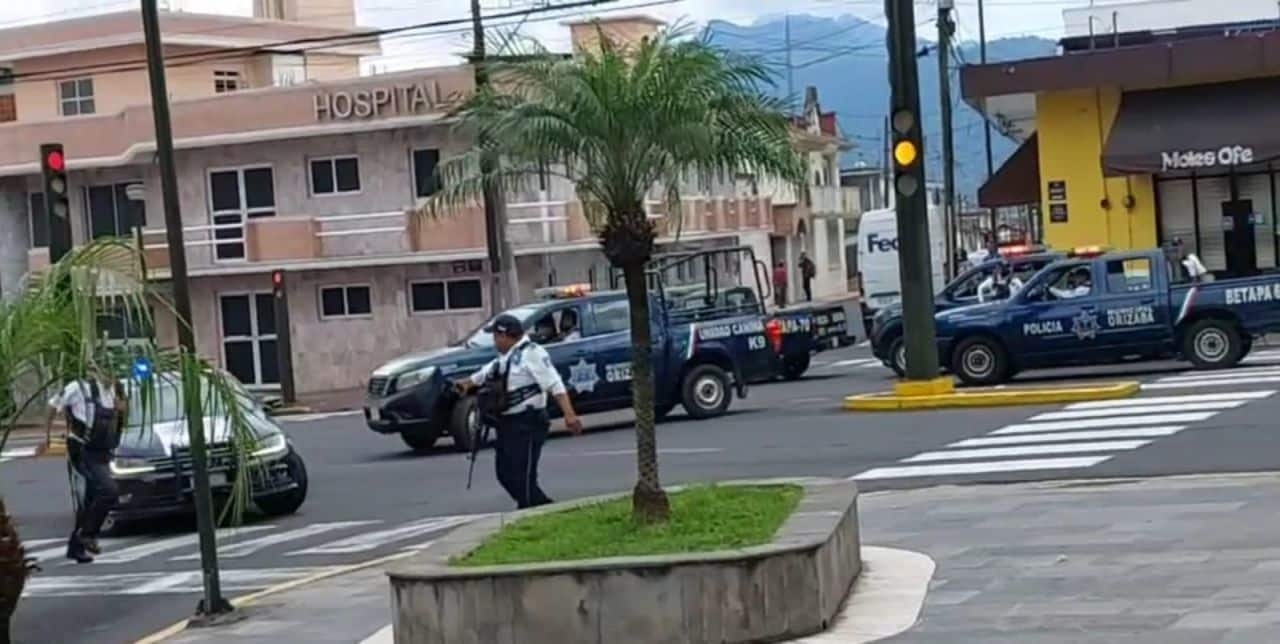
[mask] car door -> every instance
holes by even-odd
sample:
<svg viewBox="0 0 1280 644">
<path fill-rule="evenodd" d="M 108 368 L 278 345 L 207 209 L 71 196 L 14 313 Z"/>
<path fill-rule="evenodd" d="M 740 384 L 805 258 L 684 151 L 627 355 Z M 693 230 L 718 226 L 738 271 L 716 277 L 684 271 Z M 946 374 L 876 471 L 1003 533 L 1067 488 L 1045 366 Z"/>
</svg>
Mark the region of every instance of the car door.
<svg viewBox="0 0 1280 644">
<path fill-rule="evenodd" d="M 1167 298 L 1157 296 L 1161 291 L 1157 273 L 1149 256 L 1111 259 L 1103 267 L 1106 274 L 1105 291 L 1099 295 L 1101 334 L 1104 345 L 1124 354 L 1149 354 L 1158 350 L 1169 340 L 1170 314 Z"/>
<path fill-rule="evenodd" d="M 603 379 L 603 373 L 596 357 L 598 340 L 583 333 L 571 339 L 566 339 L 559 334 L 558 330 L 566 314 L 575 315 L 580 322 L 583 318 L 584 304 L 579 301 L 565 303 L 545 310 L 539 315 L 529 320 L 530 327 L 527 331 L 532 339 L 542 345 L 547 351 L 565 384 L 568 394 L 576 409 L 586 412 L 600 403 L 602 394 L 600 385 Z"/>
<path fill-rule="evenodd" d="M 1093 267 L 1086 263 L 1067 265 L 1056 269 L 1018 295 L 1010 309 L 1003 333 L 1021 363 L 1066 363 L 1094 360 L 1104 348 L 1100 337 L 1099 311 L 1094 296 L 1098 292 Z M 1088 279 L 1089 294 L 1067 299 L 1054 294 L 1055 290 L 1064 293 L 1073 274 Z"/>
<path fill-rule="evenodd" d="M 631 400 L 631 362 L 632 356 L 630 332 L 630 313 L 628 301 L 624 298 L 591 301 L 587 306 L 584 329 L 591 344 L 591 354 L 588 360 L 597 366 L 601 380 L 596 386 L 596 400 L 601 406 L 614 407 L 624 405 Z M 654 337 L 656 348 L 658 338 Z"/>
</svg>

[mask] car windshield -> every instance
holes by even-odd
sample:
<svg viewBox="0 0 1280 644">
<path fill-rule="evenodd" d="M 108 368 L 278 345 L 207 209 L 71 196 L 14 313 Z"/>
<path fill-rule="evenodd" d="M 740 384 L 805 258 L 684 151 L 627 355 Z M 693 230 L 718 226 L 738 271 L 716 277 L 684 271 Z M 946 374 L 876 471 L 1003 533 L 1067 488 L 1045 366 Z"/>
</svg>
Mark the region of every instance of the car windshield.
<svg viewBox="0 0 1280 644">
<path fill-rule="evenodd" d="M 494 346 L 492 334 L 488 328 L 493 319 L 490 319 L 472 332 L 460 344 L 469 348 L 488 348 Z M 543 305 L 525 305 L 505 311 L 504 314 L 517 318 L 526 327 L 538 311 L 542 310 Z"/>
<path fill-rule="evenodd" d="M 126 381 L 124 385 L 130 403 L 128 421 L 129 427 L 140 427 L 146 424 L 169 423 L 181 420 L 185 417 L 181 383 L 177 374 L 164 374 L 158 378 L 157 384 L 144 390 L 135 381 Z M 209 381 L 202 378 L 202 385 L 207 417 L 218 417 L 226 414 L 219 403 L 209 403 L 214 398 Z M 250 407 L 245 411 L 256 412 L 256 407 L 250 393 L 234 380 L 228 380 Z M 144 395 L 149 399 L 147 405 L 142 402 Z"/>
</svg>

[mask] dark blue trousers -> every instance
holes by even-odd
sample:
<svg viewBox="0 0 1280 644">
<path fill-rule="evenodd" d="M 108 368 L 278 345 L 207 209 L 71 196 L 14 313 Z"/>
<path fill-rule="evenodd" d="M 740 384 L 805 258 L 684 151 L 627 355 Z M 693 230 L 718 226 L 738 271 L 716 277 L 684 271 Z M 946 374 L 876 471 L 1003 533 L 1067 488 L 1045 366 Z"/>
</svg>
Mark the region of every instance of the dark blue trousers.
<svg viewBox="0 0 1280 644">
<path fill-rule="evenodd" d="M 553 503 L 538 485 L 538 465 L 543 445 L 548 435 L 550 422 L 546 410 L 532 410 L 518 414 L 503 416 L 495 440 L 495 461 L 497 478 L 500 484 L 521 509 Z"/>
</svg>

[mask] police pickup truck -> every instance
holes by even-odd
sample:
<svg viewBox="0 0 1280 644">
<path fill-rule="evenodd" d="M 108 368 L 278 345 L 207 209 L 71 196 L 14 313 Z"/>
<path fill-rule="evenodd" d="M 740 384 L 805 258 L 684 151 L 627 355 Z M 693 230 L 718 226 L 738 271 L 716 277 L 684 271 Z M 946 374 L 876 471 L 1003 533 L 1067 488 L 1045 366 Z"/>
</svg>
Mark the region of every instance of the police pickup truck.
<svg viewBox="0 0 1280 644">
<path fill-rule="evenodd" d="M 965 383 L 989 385 L 1006 381 L 1020 370 L 1172 358 L 1188 360 L 1199 370 L 1234 366 L 1251 350 L 1253 337 L 1280 330 L 1280 274 L 1192 283 L 1170 264 L 1161 250 L 1097 254 L 1055 262 L 1034 276 L 1017 295 L 1003 302 L 960 307 L 936 314 L 939 358 Z"/>
<path fill-rule="evenodd" d="M 939 312 L 979 303 L 978 292 L 980 285 L 991 276 L 1002 262 L 1010 267 L 1012 275 L 1024 283 L 1032 276 L 1046 266 L 1067 256 L 1060 252 L 1049 251 L 1041 247 L 1013 246 L 1000 249 L 1001 259 L 990 259 L 963 272 L 934 296 L 935 311 Z M 868 332 L 873 355 L 900 377 L 905 376 L 905 345 L 903 339 L 902 307 L 899 302 L 880 309 L 873 317 Z"/>
<path fill-rule="evenodd" d="M 680 404 L 695 420 L 720 416 L 728 410 L 734 393 L 745 398 L 749 381 L 767 378 L 776 371 L 781 338 L 779 326 L 767 329 L 759 308 L 745 305 L 740 310 L 673 307 L 675 301 L 653 293 L 650 302 L 656 414 L 661 419 Z M 532 340 L 544 345 L 561 374 L 576 409 L 583 414 L 631 408 L 631 349 L 629 305 L 624 291 L 591 293 L 585 285 L 542 290 L 542 300 L 505 311 L 522 321 Z M 369 428 L 380 434 L 398 434 L 411 449 L 430 449 L 443 434 L 451 436 L 456 446 L 467 449 L 476 416 L 474 397 L 459 398 L 450 384 L 481 367 L 497 355 L 487 323 L 450 347 L 402 357 L 375 369 L 369 380 L 364 410 Z M 553 404 L 550 413 L 559 413 Z"/>
</svg>

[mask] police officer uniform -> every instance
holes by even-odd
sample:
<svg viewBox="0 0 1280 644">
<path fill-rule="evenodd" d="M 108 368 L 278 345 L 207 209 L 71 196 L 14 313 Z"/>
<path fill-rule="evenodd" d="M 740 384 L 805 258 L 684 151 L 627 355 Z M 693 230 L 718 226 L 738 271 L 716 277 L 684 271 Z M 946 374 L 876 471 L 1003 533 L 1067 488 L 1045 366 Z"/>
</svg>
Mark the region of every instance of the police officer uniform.
<svg viewBox="0 0 1280 644">
<path fill-rule="evenodd" d="M 553 501 L 538 487 L 538 464 L 543 444 L 548 436 L 550 423 L 547 411 L 548 394 L 555 396 L 566 394 L 567 390 L 547 351 L 524 334 L 519 321 L 513 317 L 504 315 L 495 319 L 492 330 L 510 337 L 521 336 L 520 340 L 510 349 L 471 375 L 470 383 L 480 386 L 506 372 L 505 408 L 498 414 L 495 440 L 496 474 L 499 482 L 521 509 L 548 504 Z"/>
<path fill-rule="evenodd" d="M 118 498 L 118 487 L 109 469 L 113 455 L 111 450 L 89 444 L 88 439 L 96 417 L 107 410 L 117 410 L 117 403 L 113 387 L 99 382 L 77 380 L 70 383 L 50 401 L 50 405 L 64 412 L 66 422 L 70 430 L 67 435 L 67 448 L 69 464 L 84 479 L 85 491 L 77 509 L 74 528 L 68 540 L 67 557 L 85 564 L 93 560 L 88 553 L 99 553 L 97 538 L 103 524 Z"/>
</svg>

